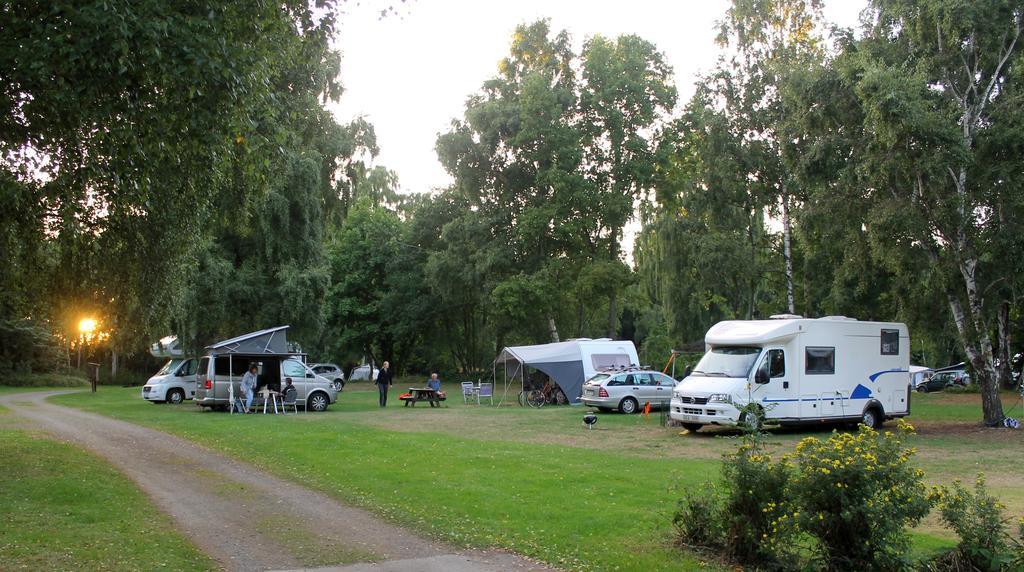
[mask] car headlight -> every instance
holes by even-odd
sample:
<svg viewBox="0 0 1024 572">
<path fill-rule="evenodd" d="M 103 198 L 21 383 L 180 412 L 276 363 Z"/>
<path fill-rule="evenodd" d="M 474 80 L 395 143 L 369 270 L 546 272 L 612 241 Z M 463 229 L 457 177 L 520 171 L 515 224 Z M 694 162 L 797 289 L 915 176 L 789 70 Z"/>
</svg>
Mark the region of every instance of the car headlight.
<svg viewBox="0 0 1024 572">
<path fill-rule="evenodd" d="M 725 403 L 731 404 L 733 401 L 731 395 L 727 394 L 713 394 L 708 397 L 708 402 Z"/>
</svg>

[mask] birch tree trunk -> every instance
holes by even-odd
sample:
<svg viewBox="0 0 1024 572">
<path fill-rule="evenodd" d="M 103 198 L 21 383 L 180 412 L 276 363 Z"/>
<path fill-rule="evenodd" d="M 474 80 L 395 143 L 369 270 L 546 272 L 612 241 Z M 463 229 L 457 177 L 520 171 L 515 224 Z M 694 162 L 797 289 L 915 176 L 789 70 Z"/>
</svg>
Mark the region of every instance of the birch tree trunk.
<svg viewBox="0 0 1024 572">
<path fill-rule="evenodd" d="M 791 227 L 788 203 L 788 195 L 785 189 L 783 189 L 781 200 L 782 204 L 783 242 L 783 247 L 787 293 L 787 308 L 789 314 L 795 314 L 795 303 L 791 241 Z"/>
<path fill-rule="evenodd" d="M 548 318 L 548 323 L 552 342 L 560 342 L 558 331 L 554 317 L 549 315 Z"/>
</svg>

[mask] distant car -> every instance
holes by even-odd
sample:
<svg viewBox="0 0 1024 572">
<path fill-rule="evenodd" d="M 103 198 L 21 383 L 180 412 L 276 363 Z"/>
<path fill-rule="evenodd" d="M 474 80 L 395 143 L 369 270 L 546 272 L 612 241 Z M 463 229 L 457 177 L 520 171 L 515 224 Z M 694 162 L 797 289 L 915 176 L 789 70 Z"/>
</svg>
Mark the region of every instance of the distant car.
<svg viewBox="0 0 1024 572">
<path fill-rule="evenodd" d="M 966 385 L 969 379 L 966 373 L 961 371 L 945 371 L 935 373 L 929 378 L 917 385 L 917 391 L 925 393 L 935 391 L 941 391 L 951 386 L 958 385 Z"/>
<path fill-rule="evenodd" d="M 315 363 L 309 365 L 314 373 L 330 380 L 335 390 L 339 392 L 343 390 L 345 383 L 343 370 L 335 364 L 329 363 Z"/>
<path fill-rule="evenodd" d="M 367 364 L 363 364 L 353 369 L 349 376 L 349 381 L 366 380 L 374 381 L 377 379 L 379 370 Z"/>
<path fill-rule="evenodd" d="M 658 371 L 648 370 L 629 370 L 627 371 L 608 371 L 599 373 L 590 378 L 583 386 L 582 403 L 606 411 L 617 409 L 623 413 L 630 414 L 639 412 L 645 403 L 650 402 L 652 407 L 669 407 L 676 381 L 671 377 Z"/>
</svg>

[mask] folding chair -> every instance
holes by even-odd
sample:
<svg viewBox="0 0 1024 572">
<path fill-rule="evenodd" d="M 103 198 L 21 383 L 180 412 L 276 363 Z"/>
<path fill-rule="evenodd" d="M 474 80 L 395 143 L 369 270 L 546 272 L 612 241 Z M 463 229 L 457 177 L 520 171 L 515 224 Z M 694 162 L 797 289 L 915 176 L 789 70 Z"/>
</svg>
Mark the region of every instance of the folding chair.
<svg viewBox="0 0 1024 572">
<path fill-rule="evenodd" d="M 482 398 L 487 398 L 490 402 L 491 405 L 493 405 L 493 383 L 481 383 L 476 392 L 478 405 L 480 404 Z"/>
<path fill-rule="evenodd" d="M 292 387 L 285 392 L 282 404 L 282 412 L 287 414 L 287 408 L 292 407 L 295 413 L 298 414 L 297 403 L 297 393 L 296 388 Z"/>
<path fill-rule="evenodd" d="M 470 399 L 478 393 L 477 389 L 473 382 L 461 382 L 462 394 L 464 399 L 464 403 L 468 403 Z"/>
</svg>

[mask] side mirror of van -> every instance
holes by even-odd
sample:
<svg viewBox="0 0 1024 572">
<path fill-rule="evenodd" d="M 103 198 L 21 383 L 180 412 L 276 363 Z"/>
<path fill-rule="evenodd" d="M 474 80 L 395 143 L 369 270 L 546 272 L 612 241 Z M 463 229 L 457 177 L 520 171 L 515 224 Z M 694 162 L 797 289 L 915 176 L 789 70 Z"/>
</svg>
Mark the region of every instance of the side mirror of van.
<svg viewBox="0 0 1024 572">
<path fill-rule="evenodd" d="M 769 383 L 770 379 L 767 372 L 763 369 L 759 368 L 755 374 L 755 382 L 758 384 L 765 384 Z"/>
</svg>

